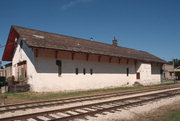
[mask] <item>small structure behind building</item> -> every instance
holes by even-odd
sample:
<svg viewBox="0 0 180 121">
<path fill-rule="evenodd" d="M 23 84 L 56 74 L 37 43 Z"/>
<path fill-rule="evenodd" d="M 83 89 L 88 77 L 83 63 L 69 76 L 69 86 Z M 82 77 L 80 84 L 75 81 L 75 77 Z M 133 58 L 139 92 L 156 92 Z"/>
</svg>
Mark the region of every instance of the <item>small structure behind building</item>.
<svg viewBox="0 0 180 121">
<path fill-rule="evenodd" d="M 5 77 L 5 69 L 4 68 L 0 68 L 0 77 Z"/>
<path fill-rule="evenodd" d="M 180 80 L 180 66 L 175 68 L 174 67 L 172 64 L 164 64 L 163 67 L 163 79 L 166 80 Z"/>
<path fill-rule="evenodd" d="M 174 71 L 175 76 L 175 80 L 180 80 L 180 66 L 179 66 L 175 68 Z"/>
<path fill-rule="evenodd" d="M 29 91 L 30 87 L 29 86 L 26 82 L 27 78 L 26 80 L 26 61 L 21 61 L 23 62 L 20 62 L 16 65 L 18 65 L 18 71 L 17 75 L 19 75 L 15 78 L 12 74 L 12 63 L 7 63 L 9 64 L 4 65 L 4 68 L 0 70 L 0 77 L 4 78 L 4 79 L 6 83 L 7 84 L 2 86 L 1 84 L 1 93 L 4 93 L 8 91 L 11 92 L 22 92 Z"/>
<path fill-rule="evenodd" d="M 7 63 L 9 64 L 4 65 L 4 67 L 1 67 L 0 70 L 0 76 L 2 77 L 6 77 L 7 78 L 12 76 L 12 63 Z"/>
<path fill-rule="evenodd" d="M 5 71 L 5 77 L 7 78 L 12 76 L 12 63 L 7 63 L 9 64 L 6 64 L 4 69 Z"/>
</svg>

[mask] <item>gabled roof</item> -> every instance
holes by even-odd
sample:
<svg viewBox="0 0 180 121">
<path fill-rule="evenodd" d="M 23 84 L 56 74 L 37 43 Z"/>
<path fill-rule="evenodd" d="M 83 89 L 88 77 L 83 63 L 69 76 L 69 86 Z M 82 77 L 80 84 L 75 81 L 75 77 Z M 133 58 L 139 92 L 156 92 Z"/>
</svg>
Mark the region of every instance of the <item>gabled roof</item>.
<svg viewBox="0 0 180 121">
<path fill-rule="evenodd" d="M 68 36 L 57 34 L 41 31 L 27 28 L 16 26 L 12 26 L 6 46 L 3 57 L 3 60 L 10 60 L 10 58 L 12 59 L 12 55 L 11 57 L 6 57 L 8 55 L 5 53 L 13 53 L 13 51 L 12 50 L 16 47 L 12 47 L 11 52 L 8 52 L 8 46 L 7 46 L 10 41 L 11 43 L 13 38 L 14 39 L 15 38 L 10 36 L 15 35 L 23 39 L 28 46 L 34 48 L 45 48 L 58 50 L 62 50 L 76 52 L 93 54 L 104 55 L 115 57 L 133 59 L 146 61 L 151 62 L 167 63 L 165 61 L 147 52 L 133 49 L 122 47 L 112 45 L 98 42 L 93 41 L 79 38 Z"/>
</svg>

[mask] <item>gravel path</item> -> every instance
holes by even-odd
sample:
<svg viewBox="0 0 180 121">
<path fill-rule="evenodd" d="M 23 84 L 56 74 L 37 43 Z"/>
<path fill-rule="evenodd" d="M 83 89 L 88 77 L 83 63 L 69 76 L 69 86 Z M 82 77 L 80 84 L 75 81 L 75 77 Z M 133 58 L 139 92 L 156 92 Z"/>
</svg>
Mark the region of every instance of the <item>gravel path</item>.
<svg viewBox="0 0 180 121">
<path fill-rule="evenodd" d="M 106 115 L 102 115 L 98 114 L 96 116 L 98 117 L 90 117 L 88 116 L 86 117 L 88 121 L 124 121 L 132 119 L 136 117 L 139 117 L 141 114 L 149 112 L 158 108 L 166 105 L 173 104 L 175 102 L 180 101 L 180 96 L 175 96 L 175 97 L 163 99 L 153 102 L 149 103 L 146 104 L 141 106 L 128 108 L 126 109 L 122 109 L 119 111 L 115 111 L 115 113 L 112 113 L 106 112 Z M 79 119 L 76 121 L 84 121 L 83 119 Z M 143 120 L 146 121 L 146 119 Z"/>
</svg>

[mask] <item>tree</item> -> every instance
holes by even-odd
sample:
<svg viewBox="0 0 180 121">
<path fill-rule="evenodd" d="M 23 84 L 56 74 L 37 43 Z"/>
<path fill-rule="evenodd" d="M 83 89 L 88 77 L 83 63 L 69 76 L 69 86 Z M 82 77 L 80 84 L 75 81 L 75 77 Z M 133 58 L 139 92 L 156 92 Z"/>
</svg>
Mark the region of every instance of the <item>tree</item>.
<svg viewBox="0 0 180 121">
<path fill-rule="evenodd" d="M 173 60 L 168 62 L 171 64 L 173 64 L 174 61 L 174 66 L 175 68 L 179 66 L 180 66 L 180 60 L 178 59 L 173 59 Z"/>
</svg>

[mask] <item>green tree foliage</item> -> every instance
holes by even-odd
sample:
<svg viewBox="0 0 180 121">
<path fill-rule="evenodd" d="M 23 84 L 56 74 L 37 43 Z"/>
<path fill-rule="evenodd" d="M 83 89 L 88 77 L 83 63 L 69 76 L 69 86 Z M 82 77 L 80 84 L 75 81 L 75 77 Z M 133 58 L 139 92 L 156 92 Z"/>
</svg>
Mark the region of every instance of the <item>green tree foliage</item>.
<svg viewBox="0 0 180 121">
<path fill-rule="evenodd" d="M 174 64 L 175 68 L 179 66 L 180 66 L 180 60 L 178 59 L 173 59 L 173 60 L 168 62 L 171 64 L 173 64 L 174 61 Z"/>
</svg>

